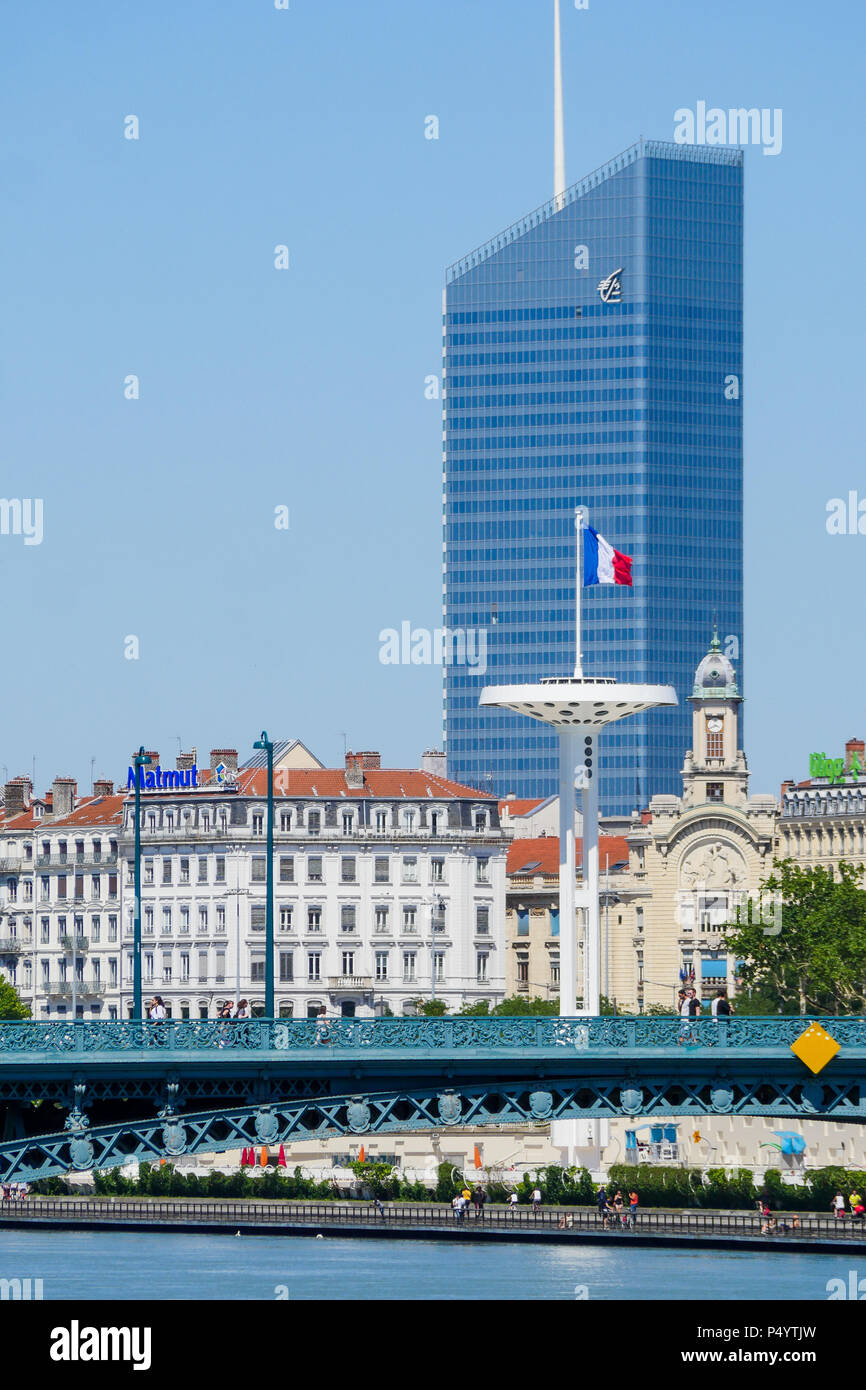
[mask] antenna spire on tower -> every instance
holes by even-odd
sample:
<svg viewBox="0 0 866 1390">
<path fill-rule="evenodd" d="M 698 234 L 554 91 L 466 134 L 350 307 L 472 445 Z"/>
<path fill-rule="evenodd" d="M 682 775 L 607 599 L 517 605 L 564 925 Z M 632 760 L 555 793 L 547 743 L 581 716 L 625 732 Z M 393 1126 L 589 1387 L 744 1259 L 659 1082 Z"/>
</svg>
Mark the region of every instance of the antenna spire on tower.
<svg viewBox="0 0 866 1390">
<path fill-rule="evenodd" d="M 560 6 L 560 0 L 554 0 L 554 193 L 554 197 L 558 204 L 563 204 L 566 187 L 564 125 Z"/>
</svg>

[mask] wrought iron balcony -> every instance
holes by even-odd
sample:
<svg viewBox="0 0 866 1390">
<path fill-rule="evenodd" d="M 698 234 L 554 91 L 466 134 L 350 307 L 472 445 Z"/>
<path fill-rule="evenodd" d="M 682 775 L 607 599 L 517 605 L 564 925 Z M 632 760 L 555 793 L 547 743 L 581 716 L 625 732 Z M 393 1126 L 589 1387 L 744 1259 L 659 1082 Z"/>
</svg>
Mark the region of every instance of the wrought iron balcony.
<svg viewBox="0 0 866 1390">
<path fill-rule="evenodd" d="M 2 937 L 0 940 L 0 955 L 17 954 L 32 948 L 32 939 L 25 937 Z"/>
<path fill-rule="evenodd" d="M 104 981 L 91 978 L 76 979 L 50 980 L 47 985 L 43 981 L 38 992 L 44 993 L 51 997 L 67 998 L 72 996 L 74 988 L 77 998 L 104 996 L 107 987 Z"/>
<path fill-rule="evenodd" d="M 60 944 L 63 950 L 69 952 L 85 953 L 89 947 L 89 940 L 87 936 L 76 934 L 65 934 L 60 936 Z"/>
</svg>

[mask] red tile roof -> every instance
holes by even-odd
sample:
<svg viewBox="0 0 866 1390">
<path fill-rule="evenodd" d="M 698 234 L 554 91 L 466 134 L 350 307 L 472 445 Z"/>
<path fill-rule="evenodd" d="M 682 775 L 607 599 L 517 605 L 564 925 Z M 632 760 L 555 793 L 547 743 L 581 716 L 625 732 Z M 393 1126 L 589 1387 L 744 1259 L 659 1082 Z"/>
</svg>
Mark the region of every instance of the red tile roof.
<svg viewBox="0 0 866 1390">
<path fill-rule="evenodd" d="M 499 800 L 500 815 L 521 816 L 526 815 L 539 806 L 549 798 L 523 799 L 514 799 Z"/>
<path fill-rule="evenodd" d="M 274 779 L 276 796 L 303 798 L 403 798 L 417 801 L 450 799 L 495 800 L 491 795 L 428 772 L 415 769 L 399 770 L 365 768 L 363 788 L 348 785 L 345 769 L 276 769 Z M 243 795 L 265 797 L 267 792 L 267 769 L 243 769 L 238 772 L 238 792 Z M 210 778 L 209 770 L 203 770 L 199 775 L 202 785 L 208 785 Z"/>
<path fill-rule="evenodd" d="M 516 840 L 510 845 L 507 861 L 507 874 L 512 875 L 523 873 L 559 876 L 560 838 L 553 836 L 537 838 Z M 617 864 L 628 864 L 628 843 L 623 837 L 611 836 L 601 836 L 599 840 L 599 859 L 600 871 L 604 873 L 607 862 L 612 870 Z M 576 847 L 578 867 L 582 862 L 582 840 L 578 838 Z"/>
</svg>

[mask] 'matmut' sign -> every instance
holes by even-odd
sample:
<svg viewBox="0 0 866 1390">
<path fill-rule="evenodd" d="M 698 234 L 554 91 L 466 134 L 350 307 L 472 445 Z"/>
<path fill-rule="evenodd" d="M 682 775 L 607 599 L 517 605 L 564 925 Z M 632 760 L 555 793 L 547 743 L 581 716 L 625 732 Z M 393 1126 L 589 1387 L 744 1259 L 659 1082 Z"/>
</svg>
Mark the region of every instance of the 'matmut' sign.
<svg viewBox="0 0 866 1390">
<path fill-rule="evenodd" d="M 866 772 L 866 768 L 860 761 L 855 750 L 848 768 L 846 770 L 844 758 L 829 758 L 823 753 L 812 753 L 809 760 L 810 772 L 810 777 L 828 779 L 831 784 L 843 781 L 848 775 L 858 780 L 859 774 Z"/>
<path fill-rule="evenodd" d="M 141 790 L 170 790 L 186 788 L 194 788 L 198 786 L 198 768 L 194 764 L 191 769 L 181 770 L 162 770 L 159 766 L 152 768 L 142 766 L 138 768 L 138 785 Z M 129 766 L 127 789 L 134 790 L 136 783 L 136 769 Z"/>
</svg>

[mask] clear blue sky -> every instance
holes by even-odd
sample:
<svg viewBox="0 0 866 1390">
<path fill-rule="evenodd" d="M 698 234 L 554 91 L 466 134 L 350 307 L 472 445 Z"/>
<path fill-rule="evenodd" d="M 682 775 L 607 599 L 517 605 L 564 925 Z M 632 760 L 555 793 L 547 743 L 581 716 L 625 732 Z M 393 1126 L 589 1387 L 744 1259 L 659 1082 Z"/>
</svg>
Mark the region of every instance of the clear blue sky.
<svg viewBox="0 0 866 1390">
<path fill-rule="evenodd" d="M 51 1 L 6 8 L 3 18 L 0 411 L 3 497 L 45 499 L 43 545 L 0 536 L 5 659 L 0 760 L 12 777 L 36 764 L 40 788 L 58 774 L 119 776 L 140 741 L 170 758 L 178 745 L 248 747 L 264 725 L 275 736 L 299 736 L 329 763 L 349 745 L 381 749 L 386 763 L 410 766 L 441 734 L 440 671 L 379 665 L 380 628 L 439 624 L 441 573 L 441 412 L 422 387 L 440 365 L 443 268 L 551 195 L 552 0 L 293 0 L 287 12 L 264 0 L 89 0 L 85 6 Z M 809 751 L 838 752 L 846 736 L 865 735 L 863 609 L 866 538 L 826 535 L 826 500 L 866 486 L 863 458 L 863 227 L 862 64 L 866 10 L 850 0 L 823 7 L 801 0 L 690 1 L 592 0 L 586 12 L 563 0 L 568 179 L 574 181 L 641 136 L 672 139 L 676 108 L 708 105 L 783 108 L 783 150 L 776 158 L 750 148 L 746 161 L 746 741 L 755 792 L 807 773 Z M 291 270 L 273 269 L 275 244 L 290 246 Z M 124 377 L 140 376 L 141 399 L 124 400 Z M 440 117 L 440 140 L 424 140 L 426 115 Z M 290 507 L 291 530 L 274 530 L 277 505 Z M 123 139 L 124 117 L 139 117 L 140 140 Z M 140 660 L 123 658 L 127 634 L 140 638 Z"/>
</svg>

